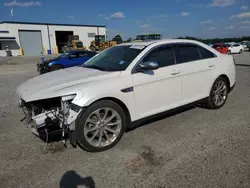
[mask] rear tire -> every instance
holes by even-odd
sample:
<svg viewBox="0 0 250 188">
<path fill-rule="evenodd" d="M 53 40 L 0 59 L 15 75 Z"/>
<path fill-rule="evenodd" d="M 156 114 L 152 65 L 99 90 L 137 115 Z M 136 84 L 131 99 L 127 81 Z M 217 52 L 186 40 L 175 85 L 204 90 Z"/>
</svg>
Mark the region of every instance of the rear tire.
<svg viewBox="0 0 250 188">
<path fill-rule="evenodd" d="M 222 77 L 220 77 L 216 79 L 212 86 L 209 97 L 207 99 L 205 106 L 210 109 L 218 109 L 222 107 L 225 103 L 227 99 L 229 91 L 229 83 Z"/>
<path fill-rule="evenodd" d="M 119 142 L 125 131 L 127 120 L 126 116 L 123 110 L 119 105 L 112 101 L 108 100 L 103 100 L 95 103 L 88 107 L 78 119 L 76 125 L 76 133 L 78 144 L 84 149 L 90 152 L 99 152 L 107 150 L 115 146 Z"/>
<path fill-rule="evenodd" d="M 239 54 L 242 54 L 243 52 L 242 48 L 239 52 Z"/>
</svg>

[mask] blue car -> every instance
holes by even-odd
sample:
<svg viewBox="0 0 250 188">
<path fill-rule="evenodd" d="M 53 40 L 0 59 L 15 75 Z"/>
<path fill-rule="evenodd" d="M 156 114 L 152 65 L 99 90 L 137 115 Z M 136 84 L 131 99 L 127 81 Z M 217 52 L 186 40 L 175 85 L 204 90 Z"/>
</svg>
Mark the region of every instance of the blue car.
<svg viewBox="0 0 250 188">
<path fill-rule="evenodd" d="M 55 58 L 37 64 L 37 69 L 40 74 L 43 74 L 48 72 L 70 67 L 82 65 L 83 64 L 88 60 L 97 54 L 97 52 L 84 50 L 71 50 L 73 51 L 69 51 L 66 53 L 62 54 L 59 56 Z"/>
</svg>

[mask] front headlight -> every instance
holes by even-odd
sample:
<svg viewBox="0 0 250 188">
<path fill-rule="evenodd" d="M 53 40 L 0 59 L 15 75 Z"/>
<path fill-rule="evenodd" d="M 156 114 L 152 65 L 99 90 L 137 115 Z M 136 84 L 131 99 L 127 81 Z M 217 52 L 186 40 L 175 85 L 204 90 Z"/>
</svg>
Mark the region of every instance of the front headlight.
<svg viewBox="0 0 250 188">
<path fill-rule="evenodd" d="M 50 67 L 54 65 L 52 64 L 56 62 L 53 61 L 49 63 L 48 66 L 50 66 Z"/>
<path fill-rule="evenodd" d="M 73 100 L 76 96 L 76 94 L 74 94 L 70 95 L 62 96 L 62 101 L 64 101 Z"/>
</svg>

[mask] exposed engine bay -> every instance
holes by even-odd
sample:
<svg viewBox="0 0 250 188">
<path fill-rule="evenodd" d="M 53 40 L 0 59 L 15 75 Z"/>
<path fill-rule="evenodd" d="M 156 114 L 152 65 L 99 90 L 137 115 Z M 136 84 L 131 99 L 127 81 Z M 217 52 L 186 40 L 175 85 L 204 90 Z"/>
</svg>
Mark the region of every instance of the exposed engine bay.
<svg viewBox="0 0 250 188">
<path fill-rule="evenodd" d="M 25 102 L 24 100 L 20 100 L 19 104 L 23 111 L 24 112 L 26 121 L 30 126 L 33 133 L 41 138 L 45 141 L 48 142 L 49 135 L 55 134 L 61 134 L 61 138 L 66 144 L 66 140 L 69 138 L 69 134 L 75 130 L 75 121 L 81 112 L 82 108 L 72 103 L 71 103 L 75 96 L 76 95 L 70 95 L 68 96 L 58 97 L 49 99 L 37 100 L 39 101 Z"/>
</svg>

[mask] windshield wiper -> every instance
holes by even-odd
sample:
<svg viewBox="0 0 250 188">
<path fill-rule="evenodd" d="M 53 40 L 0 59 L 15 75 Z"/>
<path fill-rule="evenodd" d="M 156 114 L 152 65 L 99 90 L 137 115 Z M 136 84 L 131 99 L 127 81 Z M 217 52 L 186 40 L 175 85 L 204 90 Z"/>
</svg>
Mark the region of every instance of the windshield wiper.
<svg viewBox="0 0 250 188">
<path fill-rule="evenodd" d="M 88 66 L 84 65 L 82 66 L 84 67 L 94 69 L 101 70 L 99 71 L 104 71 L 104 69 L 95 65 Z"/>
</svg>

